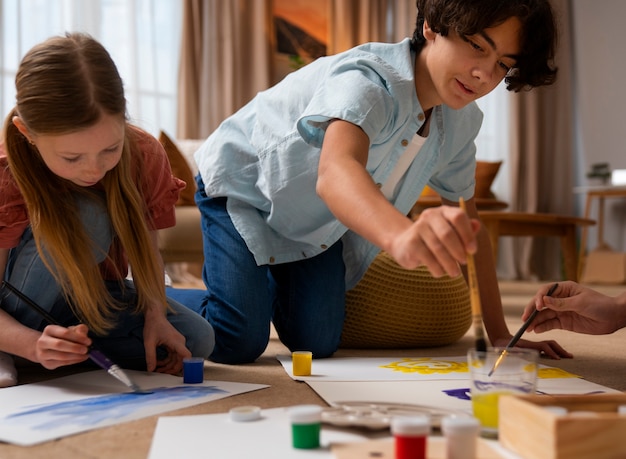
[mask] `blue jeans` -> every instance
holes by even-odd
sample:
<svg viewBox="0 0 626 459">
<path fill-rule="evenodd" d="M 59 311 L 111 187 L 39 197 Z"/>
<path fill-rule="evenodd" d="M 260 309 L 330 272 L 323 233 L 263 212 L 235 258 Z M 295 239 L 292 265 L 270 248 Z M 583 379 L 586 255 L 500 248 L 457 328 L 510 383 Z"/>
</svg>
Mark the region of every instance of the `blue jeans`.
<svg viewBox="0 0 626 459">
<path fill-rule="evenodd" d="M 203 279 L 207 290 L 167 289 L 168 295 L 198 312 L 209 321 L 215 330 L 216 344 L 210 360 L 222 363 L 245 363 L 254 361 L 264 352 L 269 340 L 270 322 L 273 322 L 280 339 L 290 350 L 310 350 L 316 358 L 327 357 L 333 354 L 339 345 L 345 314 L 345 271 L 341 241 L 315 257 L 292 263 L 258 266 L 252 254 L 235 228 L 226 209 L 226 198 L 211 198 L 206 196 L 203 183 L 199 177 L 196 201 L 201 212 L 204 252 Z"/>
<path fill-rule="evenodd" d="M 24 233 L 18 246 L 10 251 L 5 277 L 11 284 L 45 310 L 61 324 L 66 326 L 77 325 L 81 321 L 74 313 L 63 296 L 61 288 L 43 262 L 37 250 L 30 226 Z M 132 282 L 128 280 L 106 281 L 107 288 L 113 298 L 129 306 L 116 316 L 116 326 L 103 337 L 91 336 L 95 345 L 113 361 L 124 368 L 145 370 L 146 366 L 143 339 L 144 316 L 133 312 L 137 303 L 137 293 Z M 208 358 L 214 348 L 214 334 L 211 326 L 200 316 L 174 300 L 168 299 L 171 310 L 167 315 L 168 320 L 186 339 L 186 346 L 194 356 Z M 104 260 L 112 241 L 113 232 L 106 208 L 98 202 L 82 197 L 76 197 L 82 221 L 90 238 L 95 243 L 94 254 L 98 263 Z M 19 322 L 33 329 L 42 330 L 48 325 L 47 321 L 6 289 L 0 295 L 2 307 Z M 157 349 L 157 356 L 160 360 L 166 355 L 164 349 Z"/>
</svg>

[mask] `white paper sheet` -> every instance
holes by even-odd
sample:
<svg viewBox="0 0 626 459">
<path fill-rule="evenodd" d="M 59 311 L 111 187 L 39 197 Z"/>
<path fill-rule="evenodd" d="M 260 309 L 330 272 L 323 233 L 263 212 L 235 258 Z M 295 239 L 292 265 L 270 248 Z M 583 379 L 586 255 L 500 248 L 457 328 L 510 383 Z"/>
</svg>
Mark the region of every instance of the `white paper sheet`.
<svg viewBox="0 0 626 459">
<path fill-rule="evenodd" d="M 292 379 L 303 380 L 329 405 L 340 405 L 344 402 L 387 403 L 411 404 L 443 410 L 462 411 L 471 414 L 472 410 L 469 395 L 470 379 L 465 356 L 437 357 L 354 357 L 313 360 L 311 376 L 301 377 L 293 377 L 290 356 L 276 356 Z M 554 394 L 572 394 L 615 393 L 619 391 L 588 381 L 560 369 L 539 364 L 537 391 L 541 393 Z"/>
<path fill-rule="evenodd" d="M 148 395 L 133 394 L 116 380 L 101 370 L 96 370 L 41 382 L 0 389 L 0 441 L 27 446 L 94 429 L 121 423 L 242 393 L 270 387 L 266 385 L 211 381 L 205 381 L 199 384 L 183 384 L 182 377 L 147 372 L 127 371 L 143 390 L 155 391 Z"/>
<path fill-rule="evenodd" d="M 333 457 L 330 447 L 331 443 L 343 443 L 366 440 L 366 437 L 345 431 L 339 431 L 323 426 L 320 439 L 321 447 L 317 449 L 296 449 L 292 447 L 291 425 L 289 419 L 288 408 L 274 408 L 261 411 L 261 420 L 246 422 L 231 421 L 228 413 L 222 414 L 160 417 L 156 427 L 148 459 L 170 459 L 174 458 L 197 459 L 213 458 L 226 459 L 234 459 L 268 457 L 274 459 L 329 458 Z"/>
<path fill-rule="evenodd" d="M 446 410 L 463 411 L 468 414 L 472 413 L 471 403 L 469 397 L 469 380 L 441 380 L 439 381 L 362 381 L 358 382 L 320 381 L 307 381 L 308 385 L 329 405 L 339 405 L 343 402 L 400 403 L 404 403 L 437 408 Z M 619 393 L 619 391 L 578 378 L 567 379 L 543 379 L 538 381 L 538 391 L 550 394 L 579 394 L 602 393 Z"/>
</svg>

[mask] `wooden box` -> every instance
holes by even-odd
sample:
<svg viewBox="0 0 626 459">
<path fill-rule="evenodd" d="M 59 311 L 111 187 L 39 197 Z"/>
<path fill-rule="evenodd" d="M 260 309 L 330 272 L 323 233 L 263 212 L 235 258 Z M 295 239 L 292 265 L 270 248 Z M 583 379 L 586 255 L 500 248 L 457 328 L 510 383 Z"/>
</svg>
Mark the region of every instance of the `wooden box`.
<svg viewBox="0 0 626 459">
<path fill-rule="evenodd" d="M 618 414 L 618 408 L 626 405 L 626 393 L 614 394 L 576 395 L 548 395 L 504 396 L 500 398 L 499 413 L 499 439 L 502 445 L 527 459 L 581 459 L 626 458 L 626 414 Z M 550 405 L 567 409 L 567 414 L 557 414 L 549 410 Z"/>
</svg>

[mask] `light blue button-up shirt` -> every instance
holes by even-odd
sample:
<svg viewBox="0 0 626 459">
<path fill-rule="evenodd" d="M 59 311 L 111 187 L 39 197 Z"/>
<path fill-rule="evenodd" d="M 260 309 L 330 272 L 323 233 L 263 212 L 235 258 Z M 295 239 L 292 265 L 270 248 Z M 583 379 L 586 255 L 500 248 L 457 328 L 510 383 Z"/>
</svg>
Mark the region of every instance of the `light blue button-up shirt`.
<svg viewBox="0 0 626 459">
<path fill-rule="evenodd" d="M 362 276 L 380 249 L 351 231 L 337 220 L 315 191 L 321 147 L 328 122 L 333 119 L 343 119 L 361 127 L 370 139 L 370 149 L 366 168 L 375 182 L 382 184 L 388 178 L 407 145 L 423 123 L 423 111 L 417 98 L 414 79 L 415 54 L 410 51 L 409 39 L 395 44 L 369 43 L 336 55 L 321 58 L 289 75 L 277 85 L 260 93 L 244 107 L 223 122 L 194 155 L 208 196 L 228 196 L 227 209 L 235 226 L 259 265 L 292 262 L 317 255 L 343 237 L 347 289 L 352 288 Z M 474 102 L 458 111 L 440 105 L 433 109 L 428 139 L 400 182 L 391 201 L 400 212 L 408 214 L 426 183 L 446 199 L 472 198 L 474 186 L 475 154 L 474 140 L 482 122 L 482 113 Z"/>
</svg>

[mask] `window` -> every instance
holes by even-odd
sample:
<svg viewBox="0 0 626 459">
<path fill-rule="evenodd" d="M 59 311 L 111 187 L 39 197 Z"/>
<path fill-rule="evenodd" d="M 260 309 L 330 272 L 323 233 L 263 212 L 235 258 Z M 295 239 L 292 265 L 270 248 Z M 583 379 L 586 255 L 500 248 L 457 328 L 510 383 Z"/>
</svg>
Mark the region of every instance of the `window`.
<svg viewBox="0 0 626 459">
<path fill-rule="evenodd" d="M 476 139 L 477 159 L 487 161 L 504 161 L 492 186 L 492 190 L 500 201 L 510 202 L 512 193 L 509 172 L 510 161 L 507 161 L 510 145 L 509 107 L 510 101 L 510 93 L 506 90 L 506 86 L 504 81 L 489 94 L 477 100 L 478 105 L 484 114 L 483 124 Z"/>
<path fill-rule="evenodd" d="M 162 129 L 174 135 L 176 128 L 177 84 L 182 8 L 182 2 L 176 0 L 0 0 L 0 106 L 4 117 L 15 104 L 14 78 L 21 58 L 34 45 L 53 35 L 61 35 L 68 31 L 79 31 L 89 33 L 106 47 L 116 64 L 124 82 L 130 120 L 155 135 Z"/>
</svg>

